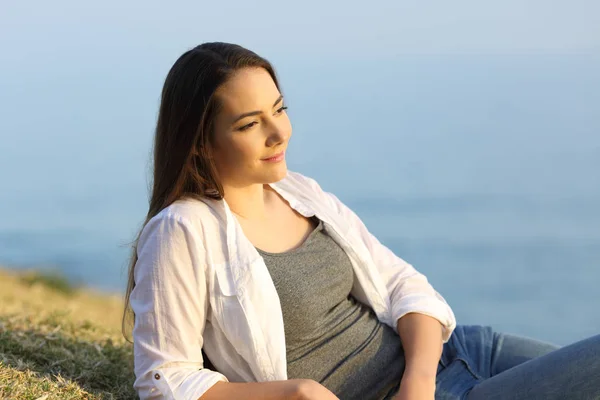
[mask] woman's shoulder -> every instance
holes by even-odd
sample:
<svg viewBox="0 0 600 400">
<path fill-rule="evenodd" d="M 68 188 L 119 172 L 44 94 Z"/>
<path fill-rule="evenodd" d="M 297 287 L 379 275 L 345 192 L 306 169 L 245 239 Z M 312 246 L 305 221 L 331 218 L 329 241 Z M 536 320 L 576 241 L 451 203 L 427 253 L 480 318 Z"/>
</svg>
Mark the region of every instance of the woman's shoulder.
<svg viewBox="0 0 600 400">
<path fill-rule="evenodd" d="M 177 223 L 189 230 L 198 231 L 214 231 L 219 229 L 223 217 L 219 211 L 219 206 L 216 200 L 207 199 L 206 201 L 196 198 L 185 197 L 177 200 L 163 209 L 148 221 L 144 229 L 151 229 L 164 223 Z"/>
</svg>

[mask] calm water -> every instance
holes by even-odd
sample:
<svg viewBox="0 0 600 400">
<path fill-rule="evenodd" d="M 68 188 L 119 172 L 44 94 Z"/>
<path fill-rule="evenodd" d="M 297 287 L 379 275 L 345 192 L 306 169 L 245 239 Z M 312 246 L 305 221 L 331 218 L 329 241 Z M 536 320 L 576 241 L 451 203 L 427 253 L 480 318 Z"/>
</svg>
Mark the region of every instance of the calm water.
<svg viewBox="0 0 600 400">
<path fill-rule="evenodd" d="M 460 324 L 489 324 L 498 329 L 565 344 L 600 332 L 600 155 L 600 58 L 589 56 L 425 56 L 331 65 L 304 65 L 292 60 L 275 60 L 295 132 L 288 154 L 288 167 L 313 177 L 356 211 L 379 239 L 422 272 L 452 305 Z M 0 182 L 0 263 L 17 268 L 33 266 L 59 268 L 74 281 L 117 292 L 124 287 L 128 246 L 146 212 L 148 159 L 159 90 L 170 61 L 152 65 L 144 72 L 123 69 L 119 74 L 89 75 L 74 67 L 55 76 L 6 74 L 0 79 L 0 107 L 6 112 L 0 122 Z"/>
</svg>

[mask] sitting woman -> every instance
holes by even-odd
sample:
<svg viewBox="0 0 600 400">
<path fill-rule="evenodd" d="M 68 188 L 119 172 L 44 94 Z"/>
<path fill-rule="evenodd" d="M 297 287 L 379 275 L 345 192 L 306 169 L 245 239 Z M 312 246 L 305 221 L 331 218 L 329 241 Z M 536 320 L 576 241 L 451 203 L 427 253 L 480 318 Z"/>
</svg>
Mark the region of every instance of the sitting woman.
<svg viewBox="0 0 600 400">
<path fill-rule="evenodd" d="M 453 310 L 422 274 L 379 242 L 351 209 L 309 177 L 287 170 L 285 156 L 292 131 L 275 71 L 268 61 L 249 50 L 231 43 L 205 43 L 184 53 L 170 69 L 164 85 L 155 136 L 153 188 L 146 220 L 134 246 L 124 318 L 124 334 L 130 306 L 133 315 L 135 387 L 141 399 L 361 399 L 600 399 L 600 335 L 562 348 L 527 338 L 495 332 L 488 327 L 456 325 Z"/>
</svg>

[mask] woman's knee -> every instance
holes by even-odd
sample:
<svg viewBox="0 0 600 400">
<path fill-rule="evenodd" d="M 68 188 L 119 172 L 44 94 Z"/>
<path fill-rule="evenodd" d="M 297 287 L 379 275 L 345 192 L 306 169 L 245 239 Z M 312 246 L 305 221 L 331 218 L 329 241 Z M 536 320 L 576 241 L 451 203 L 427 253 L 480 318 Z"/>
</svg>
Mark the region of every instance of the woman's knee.
<svg viewBox="0 0 600 400">
<path fill-rule="evenodd" d="M 506 333 L 496 333 L 494 352 L 492 355 L 492 376 L 530 360 L 550 353 L 560 348 L 558 345 L 548 342 L 524 336 Z"/>
</svg>

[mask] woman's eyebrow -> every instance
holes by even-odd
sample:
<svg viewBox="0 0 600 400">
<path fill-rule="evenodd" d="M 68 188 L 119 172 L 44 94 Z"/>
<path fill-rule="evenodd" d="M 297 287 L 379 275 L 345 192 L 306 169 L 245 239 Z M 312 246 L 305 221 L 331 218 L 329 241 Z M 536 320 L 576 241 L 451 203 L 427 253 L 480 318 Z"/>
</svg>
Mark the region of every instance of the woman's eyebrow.
<svg viewBox="0 0 600 400">
<path fill-rule="evenodd" d="M 255 115 L 262 114 L 262 111 L 252 111 L 250 112 L 244 113 L 240 115 L 233 120 L 232 124 L 234 124 L 238 121 L 246 117 Z M 283 95 L 280 95 L 274 103 L 272 107 L 274 107 L 283 99 Z"/>
</svg>

